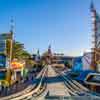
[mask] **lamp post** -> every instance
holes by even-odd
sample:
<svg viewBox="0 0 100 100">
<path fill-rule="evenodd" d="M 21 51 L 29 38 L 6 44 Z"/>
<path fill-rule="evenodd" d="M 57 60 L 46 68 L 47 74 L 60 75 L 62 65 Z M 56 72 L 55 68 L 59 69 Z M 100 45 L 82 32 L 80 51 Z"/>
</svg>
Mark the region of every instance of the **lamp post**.
<svg viewBox="0 0 100 100">
<path fill-rule="evenodd" d="M 9 41 L 10 39 L 10 50 L 9 59 L 9 63 L 8 72 L 11 73 L 11 64 L 12 60 L 13 47 L 13 30 L 14 26 L 13 23 L 13 19 L 11 19 L 10 23 L 11 21 L 11 24 L 10 37 Z M 10 75 L 9 85 L 10 87 L 11 79 L 11 74 Z M 8 94 L 8 89 L 11 89 L 8 87 L 6 89 Z"/>
<path fill-rule="evenodd" d="M 10 32 L 11 36 L 10 43 L 10 54 L 9 61 L 10 59 L 9 64 L 9 69 L 11 66 L 12 57 L 13 51 L 13 36 L 14 34 L 13 29 L 14 27 L 13 22 L 14 22 L 12 18 L 11 20 L 11 28 Z"/>
</svg>

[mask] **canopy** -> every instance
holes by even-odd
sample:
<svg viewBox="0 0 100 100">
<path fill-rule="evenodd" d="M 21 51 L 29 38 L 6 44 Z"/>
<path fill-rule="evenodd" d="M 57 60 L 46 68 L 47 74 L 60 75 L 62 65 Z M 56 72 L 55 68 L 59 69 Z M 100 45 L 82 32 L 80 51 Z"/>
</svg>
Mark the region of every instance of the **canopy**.
<svg viewBox="0 0 100 100">
<path fill-rule="evenodd" d="M 20 69 L 24 67 L 24 63 L 13 61 L 11 64 L 11 68 L 14 69 Z"/>
</svg>

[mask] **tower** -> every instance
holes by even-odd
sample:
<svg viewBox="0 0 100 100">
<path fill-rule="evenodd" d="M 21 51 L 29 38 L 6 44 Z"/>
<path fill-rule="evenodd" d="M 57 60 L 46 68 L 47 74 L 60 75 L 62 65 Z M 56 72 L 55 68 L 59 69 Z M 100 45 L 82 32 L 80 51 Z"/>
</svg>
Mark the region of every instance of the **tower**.
<svg viewBox="0 0 100 100">
<path fill-rule="evenodd" d="M 52 53 L 51 49 L 51 45 L 49 45 L 48 48 L 48 54 L 50 57 Z"/>
<path fill-rule="evenodd" d="M 96 67 L 95 56 L 96 42 L 96 34 L 97 30 L 96 21 L 96 9 L 94 7 L 93 0 L 91 3 L 91 9 L 90 7 L 91 11 L 92 22 L 93 28 L 92 29 L 93 33 L 92 37 L 93 35 L 93 39 L 92 44 L 93 42 L 92 53 L 91 62 L 91 66 L 90 66 L 92 70 L 96 70 Z"/>
<path fill-rule="evenodd" d="M 40 60 L 40 52 L 38 48 L 37 52 L 35 61 L 36 60 L 38 63 Z"/>
<path fill-rule="evenodd" d="M 50 46 L 49 44 L 48 49 L 46 57 L 46 60 L 47 64 L 51 64 L 52 60 L 52 56 L 51 45 Z"/>
</svg>

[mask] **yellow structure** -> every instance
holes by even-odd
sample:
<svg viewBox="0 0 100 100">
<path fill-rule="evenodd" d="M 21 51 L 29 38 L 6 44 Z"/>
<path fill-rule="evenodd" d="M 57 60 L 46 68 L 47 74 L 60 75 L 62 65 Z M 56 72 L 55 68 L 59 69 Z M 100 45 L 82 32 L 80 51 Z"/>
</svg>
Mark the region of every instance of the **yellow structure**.
<svg viewBox="0 0 100 100">
<path fill-rule="evenodd" d="M 3 86 L 7 86 L 7 87 L 11 85 L 12 81 L 11 83 L 12 80 L 11 79 L 12 73 L 10 69 L 4 69 L 0 70 L 1 71 L 3 71 L 1 72 L 5 74 L 4 78 L 0 80 L 0 81 Z"/>
<path fill-rule="evenodd" d="M 11 64 L 11 69 L 20 69 L 24 67 L 24 63 L 19 62 L 15 61 L 14 60 Z"/>
</svg>

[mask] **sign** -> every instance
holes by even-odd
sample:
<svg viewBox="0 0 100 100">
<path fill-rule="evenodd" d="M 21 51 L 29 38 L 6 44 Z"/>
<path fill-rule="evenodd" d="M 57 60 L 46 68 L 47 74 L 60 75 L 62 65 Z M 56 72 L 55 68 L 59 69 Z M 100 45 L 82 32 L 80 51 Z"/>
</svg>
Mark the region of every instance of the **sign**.
<svg viewBox="0 0 100 100">
<path fill-rule="evenodd" d="M 0 54 L 0 68 L 2 68 L 6 67 L 6 56 L 4 54 Z"/>
<path fill-rule="evenodd" d="M 24 62 L 20 62 L 16 60 L 14 60 L 13 62 L 12 60 L 11 67 L 13 69 L 20 69 L 24 67 L 25 63 Z"/>
</svg>

